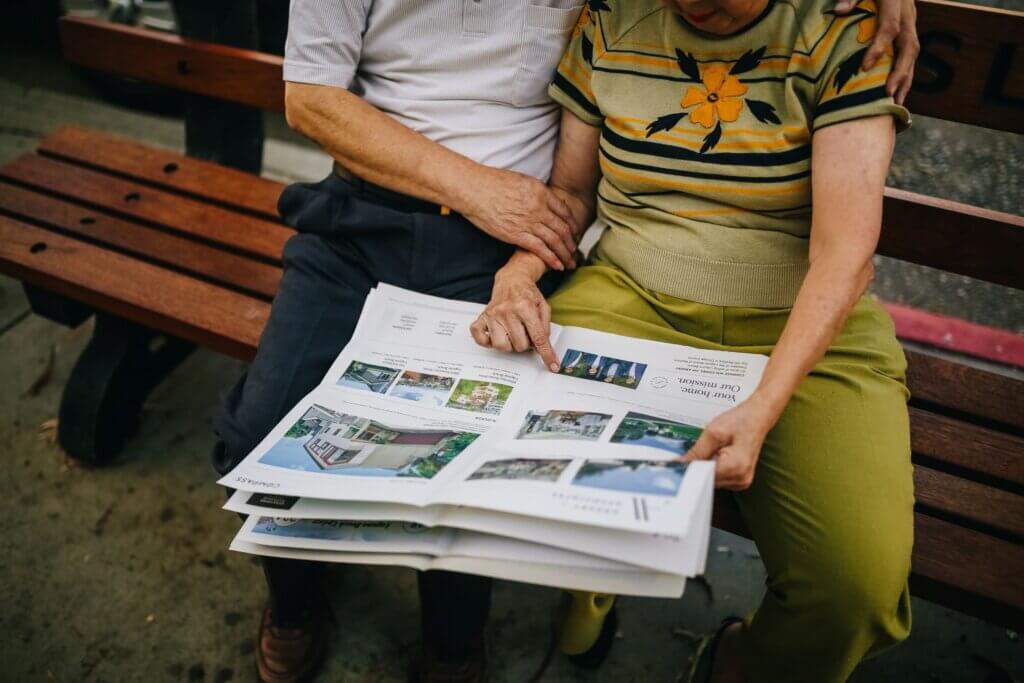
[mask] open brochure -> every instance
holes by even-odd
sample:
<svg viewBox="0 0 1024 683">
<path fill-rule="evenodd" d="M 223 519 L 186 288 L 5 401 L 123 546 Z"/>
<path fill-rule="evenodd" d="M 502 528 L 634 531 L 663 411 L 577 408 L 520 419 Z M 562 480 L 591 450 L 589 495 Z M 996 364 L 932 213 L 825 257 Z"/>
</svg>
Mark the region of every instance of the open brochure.
<svg viewBox="0 0 1024 683">
<path fill-rule="evenodd" d="M 767 359 L 760 355 L 707 351 L 571 327 L 552 326 L 552 343 L 562 363 L 560 373 L 551 373 L 533 353 L 507 354 L 477 347 L 468 330 L 483 306 L 441 299 L 381 285 L 369 297 L 354 335 L 317 388 L 308 394 L 234 470 L 220 480 L 220 484 L 240 490 L 339 501 L 391 503 L 413 506 L 460 506 L 607 529 L 682 536 L 711 504 L 710 463 L 683 464 L 679 461 L 711 418 L 745 399 L 754 390 Z"/>
<path fill-rule="evenodd" d="M 685 578 L 673 574 L 639 570 L 632 566 L 551 547 L 478 533 L 405 522 L 325 520 L 303 520 L 254 516 L 249 517 L 232 544 L 232 549 L 263 555 L 346 563 L 399 565 L 420 569 L 445 569 L 577 590 L 656 597 L 678 597 L 683 593 Z"/>
</svg>

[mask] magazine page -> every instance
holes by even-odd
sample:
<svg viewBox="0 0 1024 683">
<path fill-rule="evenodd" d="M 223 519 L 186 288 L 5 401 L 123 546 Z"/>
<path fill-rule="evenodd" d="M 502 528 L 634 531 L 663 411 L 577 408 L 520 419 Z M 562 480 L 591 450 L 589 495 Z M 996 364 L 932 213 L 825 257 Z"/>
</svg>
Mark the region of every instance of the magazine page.
<svg viewBox="0 0 1024 683">
<path fill-rule="evenodd" d="M 244 523 L 238 534 L 240 539 L 263 545 L 349 552 L 394 553 L 407 553 L 440 557 L 454 555 L 513 561 L 530 561 L 569 567 L 589 567 L 620 570 L 635 569 L 626 564 L 527 541 L 444 527 L 431 527 L 409 522 L 298 519 L 286 517 L 253 516 Z"/>
<path fill-rule="evenodd" d="M 320 550 L 263 545 L 244 539 L 240 532 L 231 543 L 230 550 L 264 556 L 350 564 L 403 566 L 423 571 L 435 569 L 467 573 L 564 589 L 639 596 L 676 598 L 681 596 L 685 587 L 685 578 L 671 574 L 639 571 L 633 567 L 618 568 L 587 563 L 582 565 L 519 560 L 515 562 L 499 559 L 453 555 L 440 557 L 409 553 L 381 553 Z"/>
<path fill-rule="evenodd" d="M 713 467 L 706 463 L 696 463 L 693 476 L 705 478 L 708 483 L 700 486 L 707 493 L 697 506 L 701 512 L 686 531 L 677 535 L 659 535 L 600 528 L 586 525 L 553 521 L 520 514 L 511 514 L 484 509 L 449 506 L 418 507 L 391 503 L 372 503 L 287 497 L 270 494 L 236 491 L 225 505 L 225 509 L 257 517 L 281 514 L 291 517 L 314 519 L 381 520 L 413 522 L 429 526 L 440 526 L 477 531 L 486 534 L 536 542 L 657 571 L 692 576 L 702 572 L 706 556 L 711 514 Z"/>
<path fill-rule="evenodd" d="M 430 504 L 432 493 L 456 476 L 466 462 L 486 451 L 477 441 L 530 392 L 543 366 L 532 354 L 506 354 L 478 347 L 468 332 L 483 306 L 436 298 L 382 285 L 370 294 L 355 335 L 338 357 L 319 386 L 296 405 L 254 451 L 218 483 L 243 490 L 334 499 L 401 502 L 418 505 Z"/>
<path fill-rule="evenodd" d="M 361 319 L 357 335 L 341 353 L 319 387 L 301 401 L 249 456 L 219 483 L 241 490 L 332 500 L 397 503 L 420 506 L 441 504 L 491 510 L 592 526 L 670 536 L 684 536 L 711 483 L 678 460 L 713 416 L 743 400 L 754 388 L 767 359 L 757 355 L 707 351 L 576 328 L 555 329 L 555 347 L 563 363 L 559 373 L 546 371 L 533 353 L 505 354 L 477 347 L 467 330 L 482 306 L 434 298 L 383 285 L 373 293 Z"/>
<path fill-rule="evenodd" d="M 456 534 L 465 532 L 443 527 L 430 527 L 411 522 L 372 520 L 302 519 L 285 517 L 251 516 L 243 525 L 237 535 L 240 539 L 263 545 L 351 552 L 406 553 L 434 556 L 448 555 Z"/>
<path fill-rule="evenodd" d="M 756 387 L 768 358 L 761 355 L 708 351 L 565 326 L 555 347 L 561 360 L 560 372 L 540 374 L 531 393 L 491 434 L 492 451 L 458 486 L 448 486 L 437 500 L 446 504 L 518 512 L 525 508 L 535 516 L 613 528 L 665 534 L 682 534 L 704 497 L 704 479 L 688 476 L 689 467 L 678 460 L 695 442 L 709 420 L 747 398 Z"/>
</svg>

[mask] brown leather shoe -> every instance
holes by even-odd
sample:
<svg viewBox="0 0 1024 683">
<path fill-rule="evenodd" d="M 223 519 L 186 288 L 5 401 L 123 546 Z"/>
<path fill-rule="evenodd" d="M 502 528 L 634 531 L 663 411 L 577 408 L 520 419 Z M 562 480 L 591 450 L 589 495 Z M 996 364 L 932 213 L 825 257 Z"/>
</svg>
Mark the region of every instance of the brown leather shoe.
<svg viewBox="0 0 1024 683">
<path fill-rule="evenodd" d="M 322 662 L 326 637 L 325 611 L 323 605 L 314 605 L 304 613 L 298 623 L 282 627 L 272 624 L 270 607 L 264 609 L 257 639 L 256 662 L 258 676 L 262 683 L 297 683 L 310 680 Z"/>
<path fill-rule="evenodd" d="M 488 679 L 486 644 L 481 638 L 478 643 L 470 647 L 466 657 L 453 659 L 440 657 L 427 645 L 421 645 L 418 652 L 412 657 L 409 675 L 409 683 L 485 683 Z"/>
</svg>

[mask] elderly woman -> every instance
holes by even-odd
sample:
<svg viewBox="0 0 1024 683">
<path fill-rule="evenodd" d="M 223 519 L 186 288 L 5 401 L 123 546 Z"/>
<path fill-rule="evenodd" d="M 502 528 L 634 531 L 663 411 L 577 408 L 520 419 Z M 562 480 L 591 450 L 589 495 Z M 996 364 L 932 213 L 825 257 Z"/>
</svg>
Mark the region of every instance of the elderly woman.
<svg viewBox="0 0 1024 683">
<path fill-rule="evenodd" d="M 837 17 L 826 0 L 595 0 L 584 11 L 549 92 L 565 108 L 552 183 L 584 226 L 598 213 L 609 225 L 591 256 L 546 303 L 534 285 L 546 266 L 532 254 L 519 251 L 498 274 L 491 303 L 472 328 L 478 343 L 507 351 L 536 347 L 554 371 L 558 367 L 547 340 L 547 320 L 694 347 L 771 355 L 763 380 L 749 399 L 709 423 L 687 459 L 716 459 L 716 485 L 734 494 L 767 568 L 767 592 L 759 609 L 745 620 L 723 625 L 699 659 L 697 678 L 716 681 L 844 681 L 863 658 L 906 639 L 910 626 L 909 573 L 913 527 L 913 495 L 903 355 L 885 310 L 865 295 L 880 227 L 884 183 L 897 128 L 908 123 L 908 113 L 886 93 L 889 57 L 862 71 L 860 61 L 878 26 L 874 4 L 863 2 L 848 17 Z"/>
</svg>

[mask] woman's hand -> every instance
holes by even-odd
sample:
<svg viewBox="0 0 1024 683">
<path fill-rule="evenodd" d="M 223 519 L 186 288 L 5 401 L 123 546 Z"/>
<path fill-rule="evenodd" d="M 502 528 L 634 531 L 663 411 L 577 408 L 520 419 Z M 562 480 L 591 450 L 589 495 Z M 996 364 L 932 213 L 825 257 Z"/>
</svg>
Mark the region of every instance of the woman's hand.
<svg viewBox="0 0 1024 683">
<path fill-rule="evenodd" d="M 879 0 L 878 30 L 869 48 L 862 61 L 862 70 L 870 70 L 880 58 L 895 46 L 896 59 L 886 83 L 887 94 L 893 97 L 897 103 L 902 105 L 912 85 L 915 64 L 920 48 L 916 27 L 916 11 L 915 0 Z M 837 0 L 835 10 L 838 15 L 847 15 L 856 5 L 859 0 Z"/>
<path fill-rule="evenodd" d="M 549 339 L 551 309 L 536 285 L 536 276 L 512 262 L 496 275 L 491 301 L 485 310 L 470 327 L 471 334 L 479 345 L 502 351 L 525 351 L 533 347 L 553 372 L 557 372 L 559 364 Z"/>
<path fill-rule="evenodd" d="M 713 419 L 705 428 L 695 444 L 683 458 L 684 462 L 716 458 L 715 477 L 716 488 L 740 491 L 747 489 L 753 482 L 758 458 L 766 436 L 777 420 L 780 412 L 755 393 L 742 403 Z"/>
<path fill-rule="evenodd" d="M 458 210 L 477 227 L 498 240 L 515 245 L 538 256 L 550 269 L 561 270 L 576 267 L 575 255 L 579 230 L 572 212 L 567 204 L 545 184 L 534 178 L 516 172 L 483 167 L 484 171 L 464 190 L 465 200 Z"/>
</svg>

